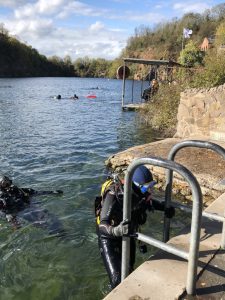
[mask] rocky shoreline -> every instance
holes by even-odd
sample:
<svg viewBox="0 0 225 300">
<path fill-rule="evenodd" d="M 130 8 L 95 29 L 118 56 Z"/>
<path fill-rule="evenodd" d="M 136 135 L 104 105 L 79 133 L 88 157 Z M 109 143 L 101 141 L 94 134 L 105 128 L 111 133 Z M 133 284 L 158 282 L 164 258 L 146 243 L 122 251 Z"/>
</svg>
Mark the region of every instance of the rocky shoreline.
<svg viewBox="0 0 225 300">
<path fill-rule="evenodd" d="M 218 197 L 225 192 L 225 160 L 218 154 L 211 150 L 189 147 L 180 150 L 176 157 L 176 161 L 189 169 L 197 179 L 201 187 L 203 198 L 203 203 L 207 206 Z M 113 155 L 108 158 L 105 163 L 108 168 L 115 172 L 119 172 L 120 173 L 125 171 L 127 167 L 134 159 L 142 157 L 156 157 L 167 158 L 170 149 L 176 144 L 184 140 L 179 138 L 168 138 L 163 140 L 142 145 L 133 147 Z M 173 189 L 173 193 L 182 195 L 187 199 L 191 199 L 191 192 L 185 180 L 178 174 L 174 171 Z M 157 187 L 161 189 L 165 189 L 165 169 L 158 167 L 149 165 L 154 177 L 158 182 Z M 203 139 L 206 141 L 211 141 L 225 148 L 225 142 L 209 140 Z M 204 140 L 199 138 L 195 138 L 195 140 Z"/>
</svg>

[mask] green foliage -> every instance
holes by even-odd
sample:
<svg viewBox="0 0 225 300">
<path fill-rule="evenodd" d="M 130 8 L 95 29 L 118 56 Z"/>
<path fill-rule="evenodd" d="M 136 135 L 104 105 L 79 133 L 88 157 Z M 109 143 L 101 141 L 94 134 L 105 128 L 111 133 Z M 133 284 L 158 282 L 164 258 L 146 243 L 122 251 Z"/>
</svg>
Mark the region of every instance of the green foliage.
<svg viewBox="0 0 225 300">
<path fill-rule="evenodd" d="M 212 87 L 224 84 L 225 82 L 225 58 L 224 51 L 219 52 L 215 49 L 211 49 L 213 50 L 207 52 L 206 56 L 204 61 L 205 67 L 198 72 L 195 72 L 195 74 L 193 78 L 193 80 L 190 84 L 190 86 L 195 87 Z"/>
<path fill-rule="evenodd" d="M 202 65 L 203 59 L 203 53 L 191 39 L 186 45 L 184 49 L 181 51 L 180 56 L 178 60 L 181 65 L 188 67 L 192 67 Z"/>
<path fill-rule="evenodd" d="M 123 62 L 122 59 L 117 59 L 113 61 L 112 61 L 109 67 L 108 73 L 108 77 L 111 78 L 116 78 L 117 70 L 122 64 L 123 66 Z"/>
<path fill-rule="evenodd" d="M 3 23 L 0 23 L 0 77 L 39 76 L 69 76 L 92 77 L 105 77 L 116 78 L 116 72 L 119 66 L 122 65 L 122 57 L 134 57 L 154 59 L 170 59 L 177 60 L 179 56 L 183 64 L 187 66 L 194 66 L 201 65 L 202 61 L 202 54 L 194 48 L 188 52 L 189 43 L 185 48 L 183 53 L 181 53 L 183 28 L 188 28 L 193 30 L 193 34 L 191 38 L 193 42 L 192 47 L 198 47 L 205 37 L 210 37 L 216 35 L 216 44 L 225 44 L 225 3 L 215 6 L 210 10 L 206 10 L 203 14 L 187 13 L 181 19 L 175 18 L 168 22 L 158 24 L 155 28 L 142 25 L 135 29 L 134 35 L 128 39 L 126 48 L 124 48 L 119 58 L 113 61 L 109 61 L 99 58 L 95 59 L 91 59 L 87 57 L 79 58 L 73 62 L 68 55 L 64 59 L 54 56 L 48 59 L 43 55 L 39 54 L 37 50 L 20 42 L 16 39 L 9 36 L 8 30 L 5 28 Z M 223 81 L 222 69 L 217 79 L 213 81 L 216 84 Z M 205 67 L 216 72 L 210 62 L 206 58 L 204 62 L 210 65 Z M 201 76 L 195 79 L 195 85 L 202 84 L 203 80 Z M 204 76 L 205 82 L 211 81 L 210 74 L 206 72 Z M 179 80 L 186 83 L 188 79 L 185 72 L 185 76 L 180 76 Z M 131 74 L 135 74 L 135 69 L 131 68 Z M 218 59 L 220 58 L 216 58 L 216 64 Z"/>
<path fill-rule="evenodd" d="M 168 134 L 172 135 L 175 131 L 176 123 L 177 122 L 176 118 L 177 114 L 178 106 L 180 99 L 181 85 L 172 85 L 165 84 L 160 86 L 158 92 L 154 96 L 152 100 L 148 103 L 141 113 L 145 119 L 150 125 L 154 129 L 156 129 Z"/>
<path fill-rule="evenodd" d="M 162 58 L 167 59 L 171 58 L 177 60 L 180 54 L 182 43 L 182 38 L 183 28 L 188 28 L 193 30 L 192 39 L 198 46 L 202 42 L 204 37 L 209 37 L 215 35 L 217 26 L 225 19 L 225 3 L 213 7 L 210 11 L 209 9 L 202 14 L 189 13 L 184 15 L 180 20 L 176 18 L 168 22 L 159 24 L 153 29 L 143 25 L 135 29 L 134 35 L 129 38 L 124 52 L 128 55 L 125 56 L 137 57 L 140 53 L 144 53 L 150 50 L 152 50 L 150 54 L 151 58 L 156 59 Z"/>
<path fill-rule="evenodd" d="M 74 70 L 72 66 L 64 63 L 60 58 L 47 59 L 44 55 L 39 54 L 37 50 L 18 41 L 16 38 L 9 36 L 7 30 L 6 31 L 2 25 L 0 27 L 0 77 L 19 77 L 42 76 L 74 76 Z"/>
<path fill-rule="evenodd" d="M 220 46 L 225 45 L 225 22 L 223 22 L 217 27 L 215 39 L 215 43 L 216 47 L 222 47 Z"/>
<path fill-rule="evenodd" d="M 74 68 L 76 72 L 76 74 L 80 77 L 93 77 L 91 78 L 98 77 L 108 77 L 111 64 L 111 62 L 101 58 L 95 59 L 90 59 L 89 57 L 85 57 L 83 58 L 79 58 L 72 64 L 74 64 Z M 116 70 L 113 77 L 112 72 L 111 74 L 113 78 L 115 75 L 116 77 Z"/>
</svg>

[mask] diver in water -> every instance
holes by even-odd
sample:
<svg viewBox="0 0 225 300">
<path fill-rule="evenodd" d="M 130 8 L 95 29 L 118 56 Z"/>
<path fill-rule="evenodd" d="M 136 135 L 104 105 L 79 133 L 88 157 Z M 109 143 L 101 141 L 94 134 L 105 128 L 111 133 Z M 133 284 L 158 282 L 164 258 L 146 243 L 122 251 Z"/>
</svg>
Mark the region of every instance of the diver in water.
<svg viewBox="0 0 225 300">
<path fill-rule="evenodd" d="M 19 223 L 16 217 L 17 213 L 20 211 L 25 209 L 30 203 L 31 197 L 33 196 L 44 195 L 59 195 L 63 193 L 61 190 L 51 191 L 37 191 L 33 189 L 29 188 L 20 188 L 13 184 L 11 179 L 9 177 L 2 175 L 4 176 L 0 176 L 0 210 L 5 216 L 8 221 L 12 223 L 15 227 L 19 227 Z"/>
<path fill-rule="evenodd" d="M 101 196 L 95 198 L 95 213 L 96 217 L 98 241 L 101 255 L 110 280 L 111 288 L 115 288 L 121 281 L 121 263 L 122 241 L 123 230 L 124 224 L 122 223 L 123 217 L 123 186 L 122 182 L 118 176 L 111 177 L 102 185 Z M 151 192 L 153 187 L 156 183 L 153 179 L 151 172 L 146 167 L 142 165 L 135 170 L 132 180 L 132 202 L 131 223 L 126 225 L 130 235 L 138 231 L 139 226 L 145 224 L 147 216 L 146 211 L 160 210 L 165 212 L 166 216 L 170 218 L 174 216 L 175 212 L 173 206 L 165 210 L 164 204 L 151 199 Z M 132 272 L 134 268 L 135 259 L 136 243 L 135 238 L 131 236 L 130 243 L 130 272 Z M 146 245 L 140 245 L 140 251 L 147 252 Z"/>
<path fill-rule="evenodd" d="M 54 99 L 61 99 L 61 95 L 60 94 L 56 96 L 54 96 Z"/>
<path fill-rule="evenodd" d="M 69 99 L 75 99 L 75 100 L 80 98 L 75 94 L 74 95 L 74 96 Z"/>
<path fill-rule="evenodd" d="M 148 88 L 144 90 L 142 97 L 145 101 L 149 101 L 157 92 L 159 88 L 159 84 L 157 80 L 155 79 L 153 79 L 150 83 L 149 87 Z"/>
</svg>

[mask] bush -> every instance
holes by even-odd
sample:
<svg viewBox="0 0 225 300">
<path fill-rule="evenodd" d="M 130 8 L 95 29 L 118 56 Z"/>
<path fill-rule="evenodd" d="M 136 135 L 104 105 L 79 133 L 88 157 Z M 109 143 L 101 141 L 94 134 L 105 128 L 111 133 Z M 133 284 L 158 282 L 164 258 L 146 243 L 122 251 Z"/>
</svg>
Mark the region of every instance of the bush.
<svg viewBox="0 0 225 300">
<path fill-rule="evenodd" d="M 188 67 L 192 67 L 202 65 L 203 57 L 203 52 L 199 50 L 199 47 L 191 40 L 190 40 L 182 51 L 181 50 L 180 56 L 178 60 L 181 65 Z"/>
<path fill-rule="evenodd" d="M 205 68 L 200 72 L 196 73 L 193 79 L 194 79 L 191 85 L 193 87 L 206 87 L 208 88 L 224 84 L 225 82 L 225 58 L 224 53 L 225 51 L 221 50 L 219 51 L 215 49 L 213 49 L 207 53 L 205 57 L 204 64 L 205 62 Z"/>
<path fill-rule="evenodd" d="M 159 88 L 158 92 L 154 95 L 150 102 L 146 104 L 145 108 L 141 111 L 141 115 L 150 126 L 154 129 L 158 130 L 164 135 L 171 136 L 175 133 L 177 121 L 177 117 L 176 119 L 180 97 L 180 93 L 182 89 L 180 85 L 170 84 L 162 84 Z"/>
</svg>

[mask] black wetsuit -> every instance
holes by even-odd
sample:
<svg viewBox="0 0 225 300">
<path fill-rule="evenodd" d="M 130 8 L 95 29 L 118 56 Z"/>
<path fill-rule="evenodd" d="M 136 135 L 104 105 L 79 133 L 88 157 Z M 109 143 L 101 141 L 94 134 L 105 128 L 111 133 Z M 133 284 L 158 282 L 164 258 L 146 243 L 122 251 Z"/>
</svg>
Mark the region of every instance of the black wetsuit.
<svg viewBox="0 0 225 300">
<path fill-rule="evenodd" d="M 18 210 L 22 209 L 25 205 L 29 203 L 30 196 L 31 196 L 37 193 L 35 190 L 27 188 L 19 188 L 13 184 L 9 186 L 10 187 L 0 189 L 0 205 L 2 210 L 6 212 L 12 211 L 14 210 Z"/>
<path fill-rule="evenodd" d="M 110 282 L 112 288 L 116 287 L 121 281 L 121 264 L 122 242 L 122 237 L 115 237 L 112 233 L 112 227 L 119 225 L 123 218 L 123 195 L 117 193 L 116 189 L 113 183 L 103 197 L 102 206 L 100 216 L 100 224 L 97 225 L 97 230 L 99 246 L 101 255 L 106 269 L 109 276 Z M 130 226 L 131 232 L 137 232 L 139 225 L 143 225 L 146 221 L 147 216 L 146 211 L 149 210 L 149 211 L 153 209 L 164 210 L 164 204 L 159 203 L 154 201 L 147 201 L 149 194 L 144 196 L 137 189 L 132 195 L 132 211 L 131 218 L 132 222 Z M 135 254 L 136 246 L 135 239 L 131 237 L 130 242 L 130 272 L 132 272 L 134 267 L 135 259 Z"/>
<path fill-rule="evenodd" d="M 145 89 L 143 93 L 142 98 L 143 99 L 146 101 L 148 101 L 150 99 L 151 95 L 151 92 L 152 90 L 150 86 L 149 88 Z"/>
<path fill-rule="evenodd" d="M 19 212 L 23 211 L 22 219 L 27 220 L 37 226 L 41 225 L 43 227 L 47 226 L 51 233 L 55 233 L 61 231 L 58 226 L 59 222 L 57 221 L 55 217 L 53 218 L 50 213 L 49 214 L 45 208 L 45 210 L 35 207 L 34 206 L 30 207 L 30 201 L 32 196 L 39 195 L 61 194 L 64 193 L 60 190 L 54 191 L 37 191 L 33 189 L 29 188 L 20 188 L 12 184 L 5 188 L 0 188 L 0 205 L 1 217 L 5 217 L 16 228 L 20 227 L 20 223 L 17 218 L 18 214 L 21 216 Z M 57 226 L 54 225 L 57 224 Z"/>
</svg>

